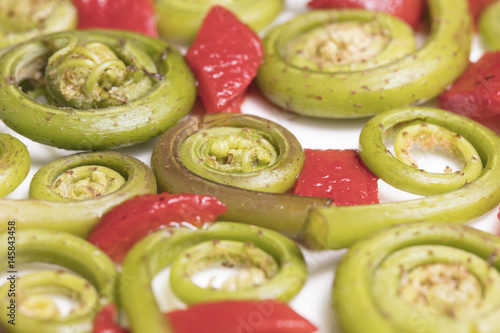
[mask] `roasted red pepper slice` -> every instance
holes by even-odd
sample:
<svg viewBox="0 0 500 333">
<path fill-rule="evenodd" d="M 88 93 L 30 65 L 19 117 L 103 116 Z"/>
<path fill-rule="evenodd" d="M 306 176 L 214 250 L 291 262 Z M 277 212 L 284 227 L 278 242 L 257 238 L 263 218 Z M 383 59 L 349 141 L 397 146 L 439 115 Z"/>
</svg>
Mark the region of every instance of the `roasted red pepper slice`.
<svg viewBox="0 0 500 333">
<path fill-rule="evenodd" d="M 99 28 L 104 28 L 126 30 L 141 33 L 153 37 L 158 37 L 158 34 L 154 9 L 152 0 L 73 0 L 78 12 L 78 29 Z"/>
<path fill-rule="evenodd" d="M 378 178 L 370 172 L 361 160 L 356 150 L 336 150 L 332 149 L 326 150 L 305 149 L 305 162 L 294 188 L 294 193 L 298 195 L 333 198 L 335 205 L 354 205 L 378 203 L 378 186 L 377 182 Z"/>
<path fill-rule="evenodd" d="M 187 224 L 197 227 L 201 227 L 206 223 L 214 222 L 218 216 L 226 211 L 226 206 L 215 197 L 192 194 L 171 194 L 166 192 L 159 194 L 149 194 L 135 197 L 115 207 L 105 215 L 88 237 L 88 241 L 97 246 L 106 253 L 116 262 L 121 262 L 130 248 L 138 241 L 151 232 L 166 226 L 176 226 Z"/>
<path fill-rule="evenodd" d="M 243 94 L 255 76 L 263 56 L 263 50 L 261 41 L 257 34 L 242 22 L 228 10 L 221 6 L 214 6 L 207 15 L 193 43 L 187 52 L 186 59 L 197 79 L 199 84 L 199 94 L 208 113 L 221 112 L 231 104 L 239 96 Z M 240 110 L 232 105 L 234 111 Z"/>
<path fill-rule="evenodd" d="M 447 110 L 466 116 L 470 118 L 484 123 L 491 128 L 495 122 L 494 119 L 500 117 L 500 51 L 495 52 L 487 52 L 476 62 L 471 64 L 462 75 L 459 79 L 457 79 L 449 89 L 439 96 L 440 107 Z M 490 119 L 486 122 L 481 120 Z"/>
<path fill-rule="evenodd" d="M 238 333 L 242 332 L 263 333 L 307 333 L 316 332 L 316 327 L 293 310 L 285 303 L 274 300 L 263 300 L 261 301 L 225 301 L 199 304 L 191 306 L 185 310 L 179 310 L 170 312 L 166 314 L 172 325 L 176 333 Z"/>
<path fill-rule="evenodd" d="M 108 304 L 102 309 L 97 313 L 94 319 L 94 325 L 92 333 L 128 333 L 129 331 L 123 328 L 116 323 L 116 314 L 117 310 L 114 304 Z"/>
<path fill-rule="evenodd" d="M 417 28 L 422 19 L 425 7 L 425 0 L 345 0 L 312 0 L 306 5 L 310 8 L 316 9 L 323 8 L 362 8 L 374 11 L 378 11 L 385 12 L 398 17 L 406 22 L 414 28 Z"/>
</svg>

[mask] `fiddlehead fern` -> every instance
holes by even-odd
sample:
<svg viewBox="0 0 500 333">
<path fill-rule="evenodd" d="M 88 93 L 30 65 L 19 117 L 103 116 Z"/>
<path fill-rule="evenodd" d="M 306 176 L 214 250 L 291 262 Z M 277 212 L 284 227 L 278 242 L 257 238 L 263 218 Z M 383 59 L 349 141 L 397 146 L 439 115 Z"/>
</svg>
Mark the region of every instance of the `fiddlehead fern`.
<svg viewBox="0 0 500 333">
<path fill-rule="evenodd" d="M 500 185 L 497 180 L 500 175 L 500 139 L 494 132 L 468 118 L 439 109 L 423 107 L 419 108 L 402 108 L 384 112 L 371 119 L 362 130 L 360 137 L 360 156 L 364 163 L 373 173 L 393 186 L 419 193 L 432 194 L 425 197 L 404 201 L 347 207 L 335 206 L 311 210 L 301 239 L 312 248 L 339 248 L 346 247 L 382 228 L 397 224 L 421 221 L 455 223 L 465 223 L 486 213 L 497 206 L 500 201 Z M 457 142 L 469 141 L 477 153 L 472 152 L 469 162 L 474 165 L 480 160 L 483 169 L 475 179 L 469 170 L 450 174 L 430 173 L 424 172 L 397 159 L 384 144 L 384 138 L 390 133 L 407 125 L 414 125 L 428 124 L 450 130 Z"/>
<path fill-rule="evenodd" d="M 213 195 L 223 202 L 228 208 L 222 219 L 245 223 L 250 223 L 296 236 L 302 228 L 309 210 L 313 207 L 324 207 L 331 203 L 329 199 L 296 196 L 284 193 L 265 193 L 269 192 L 284 192 L 294 184 L 296 176 L 302 167 L 304 155 L 302 148 L 293 135 L 282 127 L 270 121 L 252 115 L 220 114 L 207 116 L 204 120 L 194 117 L 185 119 L 164 134 L 156 144 L 152 157 L 152 167 L 157 179 L 160 190 L 175 193 L 193 193 Z M 247 173 L 241 172 L 228 173 L 222 170 L 228 162 L 230 141 L 211 138 L 210 134 L 219 132 L 232 134 L 222 135 L 228 139 L 232 137 L 233 145 L 236 141 L 247 142 L 258 150 L 264 149 L 265 160 L 274 155 L 273 149 L 267 150 L 268 143 L 272 143 L 277 155 L 277 161 L 271 164 L 259 163 L 259 158 L 254 159 L 253 148 L 247 151 L 252 154 L 240 153 L 249 169 L 258 168 Z M 224 165 L 213 168 L 200 161 L 198 151 L 211 150 L 214 144 L 214 154 L 210 164 L 218 163 L 216 154 L 220 154 L 220 158 Z M 250 140 L 246 137 L 251 133 L 257 133 L 259 138 Z M 195 137 L 194 142 L 206 142 L 195 145 L 188 144 L 191 136 Z M 262 141 L 261 134 L 267 140 Z"/>
<path fill-rule="evenodd" d="M 212 6 L 219 5 L 223 6 L 229 9 L 245 23 L 255 30 L 262 30 L 276 18 L 283 8 L 283 0 L 176 0 L 158 0 L 155 4 L 155 9 L 158 16 L 158 29 L 161 36 L 170 40 L 174 40 L 180 42 L 189 42 L 193 40 L 197 33 L 206 14 Z"/>
<path fill-rule="evenodd" d="M 343 331 L 348 333 L 372 331 L 380 333 L 419 332 L 433 333 L 444 332 L 496 332 L 498 328 L 498 319 L 500 308 L 500 238 L 467 226 L 430 223 L 414 223 L 385 229 L 357 243 L 342 260 L 337 270 L 333 292 L 333 300 Z M 363 320 L 359 320 L 360 310 L 363 314 Z"/>
<path fill-rule="evenodd" d="M 0 116 L 7 125 L 19 133 L 35 141 L 60 148 L 79 150 L 86 149 L 102 149 L 135 144 L 152 138 L 163 132 L 190 111 L 196 95 L 195 80 L 181 54 L 173 47 L 163 41 L 138 34 L 122 31 L 89 30 L 85 31 L 71 31 L 47 35 L 33 39 L 8 50 L 1 56 L 0 69 L 4 75 L 0 81 L 0 93 L 3 105 Z"/>
<path fill-rule="evenodd" d="M 56 333 L 60 332 L 87 333 L 92 332 L 94 315 L 104 305 L 115 300 L 117 272 L 113 262 L 100 250 L 80 237 L 64 233 L 38 229 L 16 231 L 16 265 L 40 262 L 58 265 L 70 270 L 72 274 L 61 271 L 41 271 L 22 276 L 15 277 L 17 297 L 15 298 L 18 309 L 16 316 L 16 326 L 8 323 L 9 317 L 4 315 L 1 319 L 3 326 L 9 328 L 9 332 L 27 332 Z M 50 295 L 55 294 L 71 298 L 76 303 L 71 313 L 66 316 L 61 315 L 55 305 Z M 0 287 L 3 292 L 0 302 L 5 309 L 10 302 L 7 291 L 10 287 L 10 282 Z M 7 257 L 3 257 L 0 263 L 0 267 L 3 272 L 8 269 Z M 0 235 L 1 239 L 7 244 L 9 234 L 5 233 Z"/>
<path fill-rule="evenodd" d="M 437 96 L 464 71 L 469 63 L 472 33 L 467 1 L 441 0 L 429 0 L 427 4 L 430 13 L 431 31 L 426 43 L 415 50 L 411 28 L 403 22 L 389 15 L 361 10 L 319 10 L 305 13 L 271 30 L 263 40 L 265 58 L 256 78 L 257 85 L 266 98 L 284 109 L 307 116 L 326 118 L 356 118 L 369 116 L 394 108 L 418 104 Z"/>
<path fill-rule="evenodd" d="M 72 29 L 76 28 L 77 16 L 76 8 L 70 0 L 5 0 L 0 3 L 0 48 L 19 43 L 41 34 Z"/>
<path fill-rule="evenodd" d="M 156 193 L 156 182 L 153 172 L 147 165 L 133 157 L 117 152 L 107 152 L 81 153 L 63 157 L 44 166 L 34 175 L 30 185 L 30 199 L 19 200 L 5 199 L 0 199 L 0 230 L 7 230 L 8 221 L 15 221 L 20 229 L 29 228 L 41 228 L 67 232 L 85 237 L 100 220 L 103 214 L 118 204 L 137 195 L 149 193 Z"/>
<path fill-rule="evenodd" d="M 151 234 L 136 244 L 128 254 L 122 264 L 122 277 L 124 282 L 120 288 L 120 297 L 130 322 L 132 331 L 156 333 L 161 332 L 170 332 L 172 328 L 159 309 L 150 286 L 153 278 L 159 271 L 171 264 L 170 283 L 176 295 L 188 304 L 227 299 L 273 299 L 290 300 L 302 287 L 307 275 L 305 263 L 299 250 L 291 240 L 273 231 L 253 226 L 228 222 L 217 222 L 203 229 L 195 230 L 184 228 L 172 230 L 165 229 Z M 252 267 L 266 275 L 261 279 L 250 278 L 252 283 L 245 285 L 237 282 L 235 291 L 200 287 L 191 281 L 191 275 L 196 271 L 218 261 L 231 265 Z"/>
</svg>

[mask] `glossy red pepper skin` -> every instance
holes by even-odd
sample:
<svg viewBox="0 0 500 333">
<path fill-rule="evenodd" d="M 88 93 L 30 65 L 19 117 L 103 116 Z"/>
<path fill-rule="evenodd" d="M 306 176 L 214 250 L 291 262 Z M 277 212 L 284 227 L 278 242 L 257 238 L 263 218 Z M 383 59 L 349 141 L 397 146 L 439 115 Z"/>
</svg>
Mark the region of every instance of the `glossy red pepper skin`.
<svg viewBox="0 0 500 333">
<path fill-rule="evenodd" d="M 226 211 L 226 206 L 215 197 L 192 194 L 171 194 L 166 192 L 159 194 L 149 194 L 135 197 L 115 207 L 104 216 L 88 237 L 88 241 L 92 243 L 108 254 L 112 260 L 118 263 L 122 261 L 129 249 L 138 241 L 151 232 L 167 226 L 190 225 L 196 227 L 200 227 L 207 223 L 214 222 L 218 216 Z"/>
<path fill-rule="evenodd" d="M 261 41 L 257 34 L 242 22 L 228 10 L 220 6 L 214 6 L 207 15 L 193 43 L 187 52 L 186 59 L 197 79 L 199 84 L 199 94 L 208 113 L 220 112 L 234 110 L 238 112 L 239 108 L 234 109 L 234 105 L 230 106 L 237 98 L 243 94 L 255 76 L 263 56 L 263 50 Z"/>
<path fill-rule="evenodd" d="M 377 182 L 378 178 L 370 172 L 361 160 L 357 151 L 353 150 L 325 150 L 305 149 L 305 164 L 298 178 L 294 188 L 294 194 L 305 196 L 311 196 L 333 198 L 335 205 L 356 205 L 378 203 L 378 187 Z"/>
<path fill-rule="evenodd" d="M 116 323 L 117 310 L 114 304 L 108 304 L 96 314 L 94 321 L 94 325 L 92 333 L 129 333 L 129 331 L 123 328 Z"/>
<path fill-rule="evenodd" d="M 328 8 L 361 8 L 376 11 L 385 12 L 398 17 L 406 22 L 415 29 L 417 28 L 422 19 L 425 7 L 425 0 L 311 0 L 307 5 L 308 7 L 313 9 Z"/>
<path fill-rule="evenodd" d="M 185 310 L 179 310 L 170 312 L 166 314 L 176 333 L 238 333 L 242 332 L 263 333 L 309 333 L 316 332 L 316 327 L 291 309 L 287 304 L 273 300 L 264 300 L 262 301 L 224 301 L 220 302 L 199 304 L 191 306 Z"/>
<path fill-rule="evenodd" d="M 482 123 L 486 126 L 494 130 L 496 125 L 498 131 L 500 120 L 500 51 L 495 52 L 487 52 L 476 62 L 471 64 L 461 76 L 452 85 L 449 89 L 439 96 L 440 107 L 447 110 L 463 115 Z"/>
<path fill-rule="evenodd" d="M 132 31 L 144 34 L 153 37 L 158 37 L 158 34 L 154 9 L 152 0 L 73 0 L 78 12 L 78 29 L 99 28 L 115 29 Z"/>
</svg>

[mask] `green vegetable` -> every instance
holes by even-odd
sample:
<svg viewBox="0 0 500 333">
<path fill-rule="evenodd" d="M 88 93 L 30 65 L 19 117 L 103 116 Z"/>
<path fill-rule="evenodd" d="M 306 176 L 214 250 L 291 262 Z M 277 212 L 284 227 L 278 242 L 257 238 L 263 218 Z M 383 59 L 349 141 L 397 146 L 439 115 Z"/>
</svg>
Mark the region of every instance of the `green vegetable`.
<svg viewBox="0 0 500 333">
<path fill-rule="evenodd" d="M 0 199 L 0 231 L 6 231 L 8 227 L 8 221 L 16 221 L 19 229 L 40 228 L 62 231 L 85 237 L 100 220 L 103 214 L 118 204 L 137 195 L 149 193 L 156 193 L 156 184 L 153 172 L 146 164 L 130 156 L 117 152 L 109 151 L 107 152 L 81 153 L 63 157 L 44 166 L 35 174 L 30 185 L 30 199 L 20 200 Z"/>
<path fill-rule="evenodd" d="M 428 174 L 405 164 L 394 157 L 384 144 L 384 137 L 398 126 L 419 123 L 426 123 L 440 126 L 460 135 L 472 145 L 478 153 L 483 165 L 483 172 L 476 179 L 467 179 L 462 187 L 448 192 L 406 201 L 346 207 L 334 206 L 312 210 L 302 234 L 302 241 L 312 248 L 341 248 L 350 246 L 358 240 L 382 228 L 392 225 L 419 221 L 457 223 L 464 223 L 480 216 L 495 208 L 500 202 L 500 153 L 500 138 L 492 131 L 468 118 L 439 109 L 419 107 L 421 108 L 401 108 L 381 113 L 370 120 L 362 130 L 360 137 L 360 156 L 369 169 L 383 180 L 396 187 L 421 192 L 430 187 L 437 194 L 440 188 L 449 186 L 448 181 L 454 185 L 456 179 L 440 177 L 442 184 L 428 184 L 432 179 Z"/>
<path fill-rule="evenodd" d="M 157 20 L 159 33 L 161 37 L 179 42 L 191 42 L 196 35 L 206 14 L 213 5 L 221 5 L 230 10 L 241 20 L 253 29 L 258 31 L 263 29 L 274 20 L 283 9 L 283 0 L 177 0 L 155 0 L 155 11 L 157 14 Z"/>
<path fill-rule="evenodd" d="M 25 145 L 16 138 L 8 134 L 0 133 L 0 197 L 4 197 L 20 185 L 29 173 L 31 160 L 29 153 Z"/>
<path fill-rule="evenodd" d="M 478 25 L 478 30 L 483 42 L 485 47 L 490 50 L 494 51 L 500 49 L 500 44 L 499 40 L 500 34 L 500 26 L 499 22 L 500 18 L 500 2 L 494 2 L 487 6 L 482 12 L 479 18 Z"/>
<path fill-rule="evenodd" d="M 411 125 L 405 124 L 395 116 L 392 120 L 379 123 L 388 126 L 382 129 L 382 140 L 392 131 L 398 131 L 394 144 L 394 151 L 397 159 L 382 150 L 381 140 L 371 140 L 371 135 L 375 135 L 380 138 L 378 128 L 374 134 L 367 126 L 360 139 L 361 150 L 360 155 L 363 160 L 377 176 L 397 188 L 411 193 L 423 195 L 431 195 L 445 193 L 459 188 L 477 178 L 484 171 L 480 156 L 472 145 L 460 134 L 448 130 L 440 126 L 429 123 L 418 123 Z M 414 142 L 423 149 L 432 150 L 439 146 L 445 151 L 461 160 L 462 168 L 453 173 L 450 167 L 448 173 L 445 168 L 442 173 L 430 172 L 418 168 L 418 163 L 409 155 L 409 151 Z"/>
<path fill-rule="evenodd" d="M 498 332 L 500 311 L 500 238 L 467 226 L 447 224 L 425 223 L 414 223 L 385 229 L 355 244 L 343 258 L 337 269 L 333 291 L 333 301 L 343 333 L 369 332 L 378 333 L 428 333 L 453 332 L 459 333 L 482 332 Z"/>
<path fill-rule="evenodd" d="M 7 309 L 10 304 L 10 299 L 16 300 L 15 326 L 8 323 L 12 318 L 6 315 L 6 310 L 1 317 L 2 325 L 11 332 L 29 332 L 52 333 L 66 332 L 77 333 L 92 332 L 94 315 L 104 305 L 115 300 L 117 277 L 117 271 L 112 261 L 101 250 L 79 237 L 65 233 L 39 229 L 14 231 L 15 245 L 15 264 L 17 270 L 17 265 L 42 262 L 61 266 L 73 272 L 68 274 L 60 270 L 54 271 L 40 271 L 24 276 L 16 276 L 14 280 L 8 280 L 0 289 L 1 294 L 0 303 L 3 309 Z M 61 316 L 51 297 L 55 294 L 71 298 L 76 304 L 71 313 L 66 316 Z M 7 256 L 2 256 L 0 267 L 1 271 L 12 270 L 9 265 Z M 0 239 L 6 245 L 11 238 L 12 232 L 0 234 Z M 7 297 L 13 281 L 15 285 L 15 297 Z"/>
<path fill-rule="evenodd" d="M 302 287 L 307 277 L 307 269 L 301 253 L 293 241 L 276 232 L 258 227 L 229 222 L 217 222 L 203 229 L 193 230 L 185 228 L 158 231 L 141 240 L 127 255 L 122 264 L 122 283 L 120 287 L 120 298 L 130 323 L 131 331 L 155 333 L 172 331 L 164 315 L 159 310 L 151 288 L 151 281 L 156 274 L 172 263 L 169 282 L 175 294 L 188 304 L 227 299 L 278 299 L 286 301 L 294 297 Z M 198 287 L 191 280 L 192 274 L 210 265 L 219 262 L 226 265 L 233 265 L 256 269 L 266 276 L 260 283 L 254 284 L 247 282 L 256 282 L 252 279 L 236 282 L 236 290 L 228 290 Z"/>
<path fill-rule="evenodd" d="M 0 97 L 4 106 L 0 111 L 0 118 L 13 130 L 35 141 L 60 148 L 78 150 L 92 149 L 96 150 L 130 145 L 150 139 L 165 131 L 190 111 L 196 95 L 195 80 L 183 57 L 175 48 L 160 40 L 129 32 L 106 30 L 87 30 L 57 33 L 39 37 L 9 49 L 0 58 L 0 70 L 3 74 L 0 80 Z"/>
<path fill-rule="evenodd" d="M 207 117 L 200 128 L 183 142 L 180 148 L 179 155 L 180 160 L 189 170 L 198 175 L 220 183 L 263 192 L 285 192 L 293 187 L 296 178 L 302 168 L 305 157 L 304 152 L 300 144 L 294 136 L 284 128 L 275 124 L 271 127 L 266 126 L 269 122 L 250 116 L 219 115 Z"/>
<path fill-rule="evenodd" d="M 118 106 L 143 97 L 151 89 L 153 82 L 148 76 L 137 67 L 137 62 L 143 66 L 148 73 L 157 73 L 158 71 L 153 60 L 149 58 L 147 54 L 142 53 L 140 49 L 134 50 L 131 46 L 124 52 L 120 50 L 116 53 L 106 44 L 99 42 L 79 42 L 73 38 L 66 46 L 53 53 L 49 58 L 45 70 L 45 80 L 47 84 L 47 89 L 58 106 L 65 106 L 80 109 L 102 108 L 113 106 Z M 126 53 L 131 51 L 131 55 Z M 127 59 L 125 63 L 122 59 Z"/>
<path fill-rule="evenodd" d="M 234 114 L 213 114 L 202 119 L 195 117 L 186 118 L 164 134 L 153 148 L 152 165 L 160 190 L 175 193 L 195 193 L 215 196 L 225 204 L 228 209 L 221 219 L 257 225 L 282 232 L 295 237 L 302 229 L 309 210 L 313 207 L 327 206 L 330 201 L 324 198 L 299 197 L 292 194 L 268 193 L 236 187 L 256 188 L 267 191 L 276 190 L 284 191 L 292 186 L 303 164 L 304 154 L 300 145 L 292 134 L 278 124 L 252 115 Z M 190 147 L 190 144 L 203 138 L 205 133 L 211 133 L 215 131 L 230 132 L 241 134 L 250 131 L 262 134 L 266 137 L 266 141 L 275 147 L 278 160 L 267 167 L 247 174 L 238 172 L 234 174 L 225 173 L 215 169 L 211 169 L 197 161 L 199 154 L 187 158 L 180 155 L 185 151 L 198 150 L 197 146 Z M 207 142 L 227 144 L 226 138 L 214 141 L 209 138 Z M 200 174 L 195 173 L 190 169 L 201 170 Z M 215 180 L 209 179 L 215 175 Z M 225 184 L 216 183 L 217 180 Z M 196 168 L 192 165 L 198 163 Z"/>
<path fill-rule="evenodd" d="M 283 108 L 303 115 L 324 118 L 353 118 L 370 116 L 389 109 L 421 103 L 437 96 L 465 70 L 469 63 L 472 29 L 466 0 L 428 0 L 428 7 L 432 23 L 430 34 L 424 45 L 414 51 L 412 47 L 413 40 L 408 37 L 412 30 L 403 22 L 389 15 L 361 10 L 318 10 L 303 14 L 273 29 L 263 40 L 265 58 L 256 78 L 257 85 L 266 98 Z"/>
<path fill-rule="evenodd" d="M 19 43 L 39 35 L 59 31 L 76 29 L 77 24 L 77 12 L 71 0 L 46 0 L 42 1 L 22 0 L 3 0 L 0 4 L 0 48 Z"/>
</svg>

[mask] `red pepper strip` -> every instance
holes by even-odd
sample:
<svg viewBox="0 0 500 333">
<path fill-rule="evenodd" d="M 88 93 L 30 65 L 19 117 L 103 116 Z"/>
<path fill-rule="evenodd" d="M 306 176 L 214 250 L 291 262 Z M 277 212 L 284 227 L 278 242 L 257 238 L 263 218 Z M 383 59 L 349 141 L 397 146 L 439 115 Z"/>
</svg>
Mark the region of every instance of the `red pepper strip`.
<svg viewBox="0 0 500 333">
<path fill-rule="evenodd" d="M 114 304 L 107 304 L 101 311 L 96 314 L 94 321 L 94 325 L 92 333 L 128 333 L 129 331 L 123 328 L 117 324 L 115 320 L 116 318 L 116 314 L 117 310 Z"/>
<path fill-rule="evenodd" d="M 417 28 L 422 19 L 425 7 L 425 0 L 348 0 L 311 0 L 307 5 L 308 7 L 313 9 L 326 8 L 362 8 L 374 11 L 378 11 L 385 12 L 398 17 L 406 22 L 415 29 Z"/>
<path fill-rule="evenodd" d="M 207 223 L 214 222 L 218 216 L 226 211 L 226 206 L 215 197 L 192 194 L 171 194 L 166 192 L 159 194 L 149 194 L 135 197 L 115 207 L 105 215 L 88 237 L 88 241 L 92 243 L 108 254 L 112 260 L 118 263 L 122 261 L 129 249 L 138 241 L 151 232 L 166 226 L 176 226 L 188 224 L 196 227 L 200 227 Z"/>
<path fill-rule="evenodd" d="M 305 196 L 309 196 L 333 198 L 335 205 L 355 205 L 379 203 L 377 177 L 370 172 L 361 160 L 357 151 L 353 150 L 325 150 L 305 149 L 305 162 L 294 188 L 294 194 Z"/>
<path fill-rule="evenodd" d="M 166 315 L 177 333 L 239 333 L 243 332 L 262 333 L 307 333 L 316 332 L 316 327 L 309 322 L 294 311 L 285 303 L 273 300 L 264 300 L 260 301 L 225 301 L 210 303 L 199 304 L 191 306 L 185 310 L 178 310 L 167 313 Z"/>
<path fill-rule="evenodd" d="M 242 113 L 241 106 L 247 96 L 247 92 L 240 94 L 230 101 L 228 105 L 224 108 L 217 112 L 221 113 Z M 207 114 L 207 110 L 204 106 L 202 101 L 198 98 L 195 104 L 191 110 L 189 114 L 203 116 Z"/>
<path fill-rule="evenodd" d="M 482 12 L 487 6 L 498 0 L 468 0 L 470 12 L 475 24 L 478 20 Z"/>
<path fill-rule="evenodd" d="M 224 108 L 217 112 L 224 113 L 242 113 L 241 108 L 241 106 L 245 99 L 246 95 L 246 90 L 239 94 L 227 104 Z"/>
<path fill-rule="evenodd" d="M 104 28 L 126 30 L 141 33 L 153 37 L 158 37 L 158 34 L 154 9 L 152 0 L 73 0 L 75 6 L 78 12 L 78 29 L 99 28 Z"/>
<path fill-rule="evenodd" d="M 500 52 L 487 52 L 475 63 L 470 64 L 462 76 L 455 81 L 449 89 L 439 96 L 440 107 L 447 110 L 466 116 L 472 119 L 477 120 L 500 116 Z"/>
<path fill-rule="evenodd" d="M 198 33 L 186 56 L 186 60 L 197 78 L 199 85 L 199 94 L 206 108 L 208 113 L 222 112 L 237 96 L 242 95 L 255 76 L 263 56 L 263 50 L 261 41 L 257 34 L 242 22 L 228 10 L 221 6 L 214 6 L 206 16 Z"/>
</svg>

